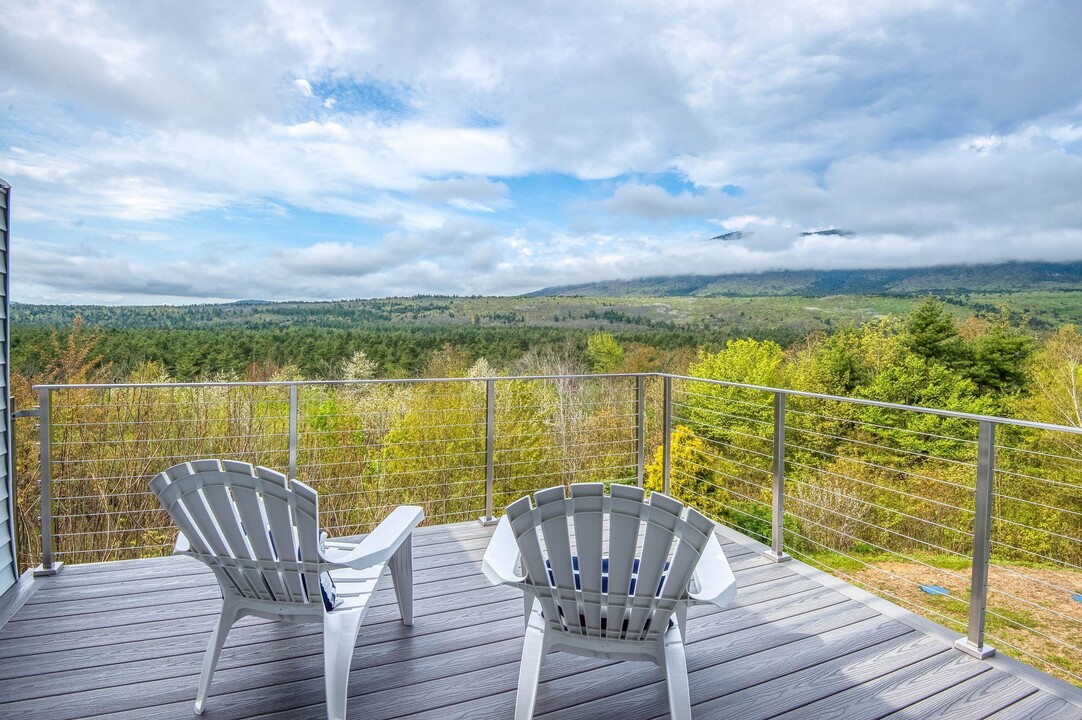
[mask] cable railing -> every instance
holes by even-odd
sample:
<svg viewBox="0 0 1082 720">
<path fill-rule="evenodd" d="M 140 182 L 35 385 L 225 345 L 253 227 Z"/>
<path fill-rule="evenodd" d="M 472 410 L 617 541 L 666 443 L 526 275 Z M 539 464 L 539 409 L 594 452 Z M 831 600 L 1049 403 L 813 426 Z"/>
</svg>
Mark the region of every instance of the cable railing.
<svg viewBox="0 0 1082 720">
<path fill-rule="evenodd" d="M 1078 438 L 1082 429 L 865 400 L 691 378 L 666 378 L 671 411 L 666 413 L 669 467 L 659 488 L 709 513 L 715 520 L 767 545 L 776 562 L 795 557 L 963 634 L 956 647 L 974 656 L 987 657 L 998 648 L 1075 684 L 1082 684 L 1082 457 L 1065 438 Z"/>
<path fill-rule="evenodd" d="M 322 523 L 338 535 L 365 533 L 398 503 L 422 504 L 429 522 L 494 521 L 502 508 L 522 495 L 554 484 L 580 482 L 626 483 L 666 492 L 764 545 L 775 562 L 796 558 L 957 631 L 959 650 L 984 658 L 999 649 L 1071 682 L 1082 684 L 1082 431 L 1071 427 L 737 383 L 662 374 L 626 374 L 266 383 L 38 386 L 38 444 L 30 448 L 24 432 L 18 455 L 25 486 L 37 488 L 40 524 L 22 537 L 23 560 L 40 557 L 39 574 L 55 574 L 63 564 L 165 555 L 176 533 L 146 486 L 150 477 L 171 464 L 200 457 L 232 458 L 269 466 L 310 484 L 319 492 Z"/>
<path fill-rule="evenodd" d="M 645 379 L 637 376 L 553 376 L 549 377 L 254 383 L 72 385 L 38 386 L 39 463 L 22 463 L 23 474 L 37 466 L 41 535 L 22 537 L 23 559 L 41 554 L 40 575 L 54 572 L 65 563 L 84 563 L 167 554 L 176 533 L 147 485 L 150 477 L 173 464 L 205 456 L 236 459 L 278 469 L 311 485 L 320 494 L 322 523 L 351 535 L 367 532 L 397 503 L 422 504 L 429 518 L 445 523 L 478 519 L 493 522 L 495 512 L 521 495 L 559 482 L 594 481 L 633 483 L 641 480 L 645 431 Z"/>
</svg>

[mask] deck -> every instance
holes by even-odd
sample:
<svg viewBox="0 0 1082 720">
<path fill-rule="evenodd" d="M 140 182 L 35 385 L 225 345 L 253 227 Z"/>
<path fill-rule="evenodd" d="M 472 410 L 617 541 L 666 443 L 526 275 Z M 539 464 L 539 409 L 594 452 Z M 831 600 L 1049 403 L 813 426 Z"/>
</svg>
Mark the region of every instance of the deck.
<svg viewBox="0 0 1082 720">
<path fill-rule="evenodd" d="M 1082 692 L 1005 657 L 980 662 L 950 647 L 951 633 L 794 561 L 776 565 L 762 556 L 758 545 L 729 532 L 722 539 L 740 587 L 737 601 L 724 610 L 692 610 L 687 655 L 695 718 L 1031 718 L 1082 719 Z M 0 717 L 57 720 L 92 717 L 190 719 L 203 652 L 219 607 L 219 590 L 208 570 L 189 558 L 166 558 L 67 567 L 59 576 L 34 580 L 26 603 L 0 630 Z M 522 632 L 521 595 L 510 589 L 488 585 L 479 564 L 492 528 L 463 524 L 419 529 L 415 537 L 415 627 L 401 626 L 388 579 L 376 599 L 358 639 L 350 685 L 349 715 L 359 718 L 512 718 Z M 324 718 L 321 629 L 317 625 L 292 626 L 249 618 L 236 625 L 221 656 L 204 717 L 208 718 Z M 658 668 L 642 663 L 614 663 L 553 654 L 543 668 L 537 711 L 538 718 L 596 718 L 647 719 L 667 717 L 665 687 Z"/>
</svg>

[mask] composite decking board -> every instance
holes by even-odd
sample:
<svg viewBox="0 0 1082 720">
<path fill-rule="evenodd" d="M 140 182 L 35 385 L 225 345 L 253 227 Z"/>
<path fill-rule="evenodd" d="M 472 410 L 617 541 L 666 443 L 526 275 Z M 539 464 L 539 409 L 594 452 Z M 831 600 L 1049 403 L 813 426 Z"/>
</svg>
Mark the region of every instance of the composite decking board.
<svg viewBox="0 0 1082 720">
<path fill-rule="evenodd" d="M 1048 693 L 1037 692 L 993 714 L 988 716 L 988 720 L 1082 720 L 1082 709 Z"/>
<path fill-rule="evenodd" d="M 829 607 L 776 621 L 778 632 L 768 623 L 756 624 L 710 636 L 693 635 L 687 649 L 692 701 L 716 680 L 717 673 L 709 672 L 710 678 L 695 674 L 697 669 L 716 669 L 720 664 L 754 658 L 756 653 L 764 653 L 761 666 L 777 669 L 780 659 L 801 651 L 799 645 L 818 634 L 826 635 L 834 652 L 841 652 L 853 642 L 868 644 L 880 642 L 908 631 L 900 624 L 866 612 L 867 608 L 850 607 L 840 612 Z M 634 718 L 666 713 L 665 689 L 660 669 L 644 662 L 622 666 L 618 676 L 614 676 L 607 664 L 591 664 L 579 658 L 556 654 L 548 657 L 542 671 L 542 682 L 538 697 L 537 716 L 546 718 L 605 717 Z M 502 695 L 478 699 L 454 710 L 457 716 L 498 717 L 514 706 L 514 695 L 513 691 Z M 764 651 L 775 649 L 779 651 L 767 658 Z M 612 705 L 614 698 L 621 698 L 619 708 Z"/>
<path fill-rule="evenodd" d="M 74 668 L 70 664 L 58 671 L 70 673 L 71 683 L 66 678 L 62 686 L 65 693 L 84 689 L 75 678 L 92 676 L 96 673 L 108 675 L 124 670 L 139 671 L 134 666 L 140 664 L 149 667 L 167 665 L 170 658 L 193 662 L 186 672 L 196 675 L 209 632 L 200 637 L 190 638 L 181 643 L 174 643 L 175 654 L 167 654 L 147 649 L 143 643 L 135 647 L 117 646 L 120 650 L 103 653 L 99 665 L 87 664 L 91 657 L 84 655 L 74 660 Z M 231 634 L 220 663 L 220 668 L 232 668 L 263 661 L 251 658 L 254 652 L 267 652 L 271 661 L 278 652 L 282 658 L 321 653 L 318 627 L 277 632 L 272 628 L 260 633 L 239 629 L 235 642 Z M 426 650 L 429 643 L 441 647 L 446 637 L 430 638 L 441 633 L 459 630 L 463 624 L 451 614 L 444 613 L 420 616 L 425 618 L 424 631 L 402 631 L 391 618 L 386 628 L 375 625 L 363 635 L 363 646 L 360 642 L 358 647 L 377 648 L 383 644 L 404 638 L 416 642 L 418 638 L 425 638 Z M 497 625 L 506 621 L 516 621 L 515 627 L 521 630 L 521 620 L 512 601 L 502 601 L 481 607 L 492 624 L 492 631 L 498 638 Z M 126 676 L 118 676 L 104 684 L 128 682 Z M 140 651 L 148 657 L 139 657 Z"/>
<path fill-rule="evenodd" d="M 767 643 L 760 649 L 728 646 L 723 643 L 712 643 L 701 652 L 701 657 L 693 659 L 690 647 L 688 655 L 691 701 L 698 707 L 708 700 L 777 679 L 800 670 L 844 657 L 907 635 L 913 631 L 897 622 L 877 616 L 823 631 L 820 636 L 810 635 L 775 645 Z M 665 686 L 658 671 L 650 672 L 649 665 L 643 665 L 645 674 L 627 672 L 624 678 L 611 680 L 596 674 L 594 678 L 575 679 L 582 687 L 553 684 L 547 687 L 548 702 L 562 708 L 544 716 L 552 720 L 573 718 L 580 712 L 590 715 L 641 720 L 668 716 Z M 581 694 L 583 702 L 569 705 L 557 697 L 564 693 Z M 611 694 L 606 691 L 606 685 L 616 686 Z M 619 699 L 619 706 L 612 705 L 614 695 Z"/>
<path fill-rule="evenodd" d="M 919 717 L 923 720 L 980 720 L 999 710 L 1012 705 L 1038 691 L 1035 687 L 1016 677 L 1002 671 L 993 669 L 944 690 L 926 699 L 886 716 L 890 720 L 908 720 Z"/>
<path fill-rule="evenodd" d="M 52 671 L 66 670 L 144 660 L 188 652 L 201 653 L 218 614 L 219 602 L 207 603 L 207 612 L 197 616 L 187 615 L 188 623 L 177 623 L 175 607 L 162 614 L 157 607 L 143 610 L 166 618 L 147 622 L 140 617 L 135 624 L 126 614 L 115 613 L 117 627 L 106 636 L 94 630 L 28 639 L 21 643 L 8 642 L 0 646 L 10 657 L 0 658 L 0 676 L 11 672 L 11 677 L 24 676 L 37 672 L 24 656 L 50 652 L 57 653 L 58 657 L 50 660 Z M 771 612 L 781 615 L 790 606 L 807 609 L 842 602 L 844 597 L 801 578 L 794 582 L 777 581 L 750 586 L 736 602 L 727 607 L 724 613 L 765 602 L 772 602 Z M 503 592 L 502 597 L 515 601 L 508 606 L 512 615 L 521 618 L 521 604 L 513 590 L 479 586 L 468 577 L 440 586 L 431 583 L 418 587 L 414 598 L 419 602 L 430 597 L 441 599 L 453 596 L 452 590 L 479 593 Z M 395 619 L 393 590 L 381 588 L 373 602 L 373 607 L 391 607 L 391 619 Z M 237 628 L 274 624 L 268 620 L 249 618 L 238 622 Z M 318 633 L 318 628 L 299 628 L 293 631 L 298 637 Z M 692 618 L 705 614 L 706 608 L 694 608 L 691 614 Z M 242 641 L 231 633 L 228 648 Z M 105 653 L 99 648 L 105 639 L 109 644 Z M 254 637 L 251 642 L 262 642 L 262 638 Z M 733 623 L 734 613 L 725 622 Z M 368 637 L 367 631 L 362 628 L 362 637 Z"/>
<path fill-rule="evenodd" d="M 138 608 L 129 611 L 105 613 L 93 626 L 79 625 L 80 618 L 63 618 L 63 624 L 51 625 L 49 633 L 43 636 L 40 625 L 24 623 L 7 634 L 0 634 L 0 660 L 24 655 L 61 651 L 67 652 L 80 647 L 88 647 L 87 638 L 99 638 L 106 633 L 111 643 L 119 643 L 134 639 L 144 639 L 149 632 L 159 639 L 208 631 L 219 615 L 221 605 L 220 596 L 196 603 L 181 599 L 174 605 Z M 486 597 L 514 597 L 506 592 L 502 595 L 492 592 L 491 588 L 477 585 L 476 577 L 466 576 L 438 583 L 415 586 L 415 600 L 426 601 L 433 598 L 443 602 L 461 592 L 475 593 L 468 598 L 454 598 L 458 602 L 464 603 L 474 599 L 481 602 Z M 389 586 L 381 587 L 372 603 L 372 607 L 395 607 L 396 600 Z M 244 618 L 235 627 L 242 627 L 270 623 L 274 621 L 257 618 Z M 182 617 L 187 623 L 205 626 L 199 629 L 187 628 L 185 622 L 178 623 L 178 617 Z"/>
<path fill-rule="evenodd" d="M 463 523 L 452 525 L 437 525 L 420 527 L 415 531 L 413 542 L 415 548 L 443 544 L 475 540 L 482 537 L 487 544 L 487 539 L 491 534 L 493 528 L 487 528 L 477 523 Z M 54 579 L 62 579 L 66 577 L 93 575 L 115 572 L 130 572 L 133 565 L 138 565 L 149 569 L 159 564 L 175 562 L 175 558 L 169 554 L 161 557 L 138 559 L 125 559 L 91 563 L 66 565 L 61 573 Z M 358 541 L 366 537 L 362 534 L 332 538 L 334 540 L 343 540 Z M 723 545 L 727 542 L 732 543 L 727 538 L 721 538 Z M 206 567 L 197 561 L 190 560 L 200 567 Z"/>
<path fill-rule="evenodd" d="M 74 588 L 82 589 L 108 587 L 123 583 L 141 581 L 157 578 L 196 575 L 211 575 L 211 571 L 202 563 L 194 559 L 182 556 L 171 556 L 163 558 L 155 558 L 147 561 L 139 560 L 116 561 L 113 568 L 107 572 L 93 573 L 80 573 L 74 572 L 86 566 L 74 566 L 70 569 L 66 568 L 57 576 L 41 581 L 45 590 L 52 592 Z M 487 535 L 458 539 L 441 538 L 439 542 L 427 543 L 416 542 L 414 546 L 419 560 L 431 561 L 443 555 L 470 552 L 476 552 L 478 559 L 482 556 L 488 541 Z"/>
<path fill-rule="evenodd" d="M 170 603 L 134 605 L 86 615 L 66 616 L 52 620 L 47 617 L 10 624 L 0 631 L 0 658 L 25 653 L 19 648 L 21 638 L 30 640 L 56 638 L 58 642 L 57 649 L 65 649 L 65 642 L 78 644 L 78 637 L 86 633 L 113 629 L 115 639 L 124 638 L 125 629 L 141 622 L 176 621 L 178 617 L 190 619 L 205 617 L 213 621 L 220 613 L 221 597 L 216 584 L 207 589 L 199 589 L 173 595 Z M 454 575 L 440 582 L 428 582 L 414 586 L 416 598 L 443 597 L 460 592 L 490 590 L 485 586 L 479 585 L 475 574 Z M 396 603 L 393 595 L 377 594 L 372 606 L 390 605 Z M 383 577 L 379 586 L 379 590 L 391 590 L 390 579 Z M 253 618 L 240 623 L 273 622 Z M 43 622 L 47 624 L 49 631 L 46 635 L 42 633 Z M 186 634 L 182 623 L 177 630 L 177 634 Z M 49 651 L 41 648 L 38 652 Z"/>
<path fill-rule="evenodd" d="M 258 687 L 264 683 L 277 687 L 276 692 L 289 700 L 275 700 L 276 704 L 286 703 L 291 705 L 291 711 L 300 713 L 300 709 L 292 706 L 306 700 L 312 707 L 308 709 L 316 714 L 323 713 L 321 687 L 318 679 L 322 670 L 322 658 L 317 651 L 309 656 L 303 667 L 299 665 L 283 669 L 280 682 L 276 670 L 281 664 L 260 667 L 256 665 L 257 671 L 269 673 L 267 677 L 256 675 L 247 677 L 245 681 Z M 484 663 L 474 663 L 479 667 L 489 663 L 495 665 L 510 663 L 516 666 L 521 646 L 521 616 L 516 606 L 503 629 L 511 645 L 504 645 L 498 654 L 496 649 L 492 648 Z M 365 697 L 375 687 L 382 691 L 401 686 L 394 679 L 384 680 L 381 674 L 363 670 L 365 679 L 361 684 Z M 850 616 L 833 622 L 845 622 L 868 616 L 870 611 L 856 603 L 849 601 L 853 607 Z M 241 688 L 227 682 L 228 672 L 220 679 L 223 684 L 217 693 L 246 692 L 252 688 Z M 458 666 L 472 667 L 470 662 L 462 663 L 456 661 L 449 663 L 454 672 L 436 673 L 436 677 L 458 676 Z M 382 713 L 365 701 L 365 717 L 383 717 Z M 486 624 L 480 642 L 487 642 L 498 629 Z M 215 704 L 215 717 L 235 717 L 227 710 Z M 250 698 L 234 698 L 243 707 L 251 706 Z M 176 683 L 165 683 L 169 693 L 176 694 Z M 192 660 L 192 674 L 196 671 L 198 657 Z M 453 653 L 445 658 L 444 664 L 455 659 Z M 297 681 L 297 674 L 303 674 L 307 678 Z M 447 697 L 448 693 L 441 689 L 439 693 L 442 697 Z M 180 694 L 190 697 L 191 690 Z M 153 693 L 153 687 L 143 686 L 143 690 L 150 689 Z M 727 623 L 734 627 L 738 623 Z"/>
<path fill-rule="evenodd" d="M 166 604 L 199 599 L 220 599 L 220 590 L 210 573 L 199 576 L 187 576 L 173 588 L 161 588 L 155 579 L 134 583 L 128 588 L 131 592 L 103 594 L 99 597 L 96 589 L 92 604 L 66 603 L 64 593 L 52 594 L 48 602 L 29 603 L 11 622 L 25 622 L 69 616 L 97 614 L 161 603 Z M 484 551 L 474 549 L 434 556 L 417 557 L 414 565 L 415 585 L 440 581 L 444 578 L 456 576 L 456 573 L 471 574 L 475 573 Z M 6 626 L 0 632 L 2 638 Z M 47 589 L 37 594 L 48 593 Z M 180 562 L 188 558 L 177 558 Z"/>
<path fill-rule="evenodd" d="M 190 634 L 206 638 L 220 610 L 220 598 L 212 593 L 212 597 L 195 602 L 190 598 L 178 598 L 175 604 L 159 606 L 150 605 L 123 612 L 114 611 L 94 616 L 94 624 L 88 627 L 86 616 L 67 617 L 50 621 L 48 633 L 43 636 L 38 623 L 23 623 L 0 630 L 0 673 L 9 666 L 15 673 L 26 666 L 21 657 L 49 652 L 57 652 L 78 657 L 80 649 L 88 649 L 91 654 L 106 638 L 112 648 L 127 642 L 171 638 L 170 644 L 187 641 Z M 445 599 L 459 592 L 502 592 L 479 582 L 474 574 L 441 581 L 415 584 L 415 598 L 422 601 L 431 597 Z M 798 591 L 822 587 L 803 578 L 790 579 L 782 578 L 748 585 L 733 607 L 757 600 L 760 594 L 765 593 L 764 599 L 776 599 Z M 373 607 L 394 606 L 395 600 L 389 584 L 382 585 L 373 602 Z M 248 617 L 239 622 L 237 627 L 268 624 L 274 621 Z M 755 581 L 758 568 L 738 569 L 737 577 Z M 176 622 L 179 609 L 176 605 L 180 605 L 187 622 Z M 514 590 L 503 589 L 504 597 L 514 597 Z M 71 660 L 66 657 L 60 664 L 67 665 Z"/>
<path fill-rule="evenodd" d="M 132 560 L 114 562 L 115 567 L 106 572 L 75 574 L 66 568 L 58 575 L 47 580 L 48 590 L 54 592 L 75 587 L 86 589 L 91 588 L 108 587 L 119 582 L 141 581 L 163 577 L 211 575 L 211 571 L 202 563 L 194 559 L 180 556 L 153 559 L 153 564 L 142 564 L 150 561 Z M 423 549 L 425 559 L 444 554 L 475 551 L 481 556 L 487 544 L 487 536 L 460 540 L 446 540 L 429 545 L 414 545 Z M 76 566 L 72 569 L 86 567 L 87 566 Z"/>
<path fill-rule="evenodd" d="M 887 714 L 903 709 L 976 676 L 991 671 L 991 667 L 959 652 L 951 651 L 894 671 L 870 681 L 778 716 L 778 720 L 831 720 L 840 716 L 857 720 L 876 720 Z"/>
<path fill-rule="evenodd" d="M 510 661 L 520 643 L 517 636 L 522 624 L 517 618 L 507 617 L 499 634 L 476 634 L 474 645 L 468 646 L 468 639 L 460 630 L 455 637 L 444 637 L 442 643 L 417 644 L 415 636 L 405 635 L 392 642 L 358 648 L 354 661 L 354 685 L 369 688 L 401 687 L 428 679 L 440 679 Z M 275 707 L 297 707 L 315 703 L 323 713 L 323 663 L 321 638 L 312 637 L 300 656 L 272 660 L 260 644 L 250 646 L 251 657 L 241 666 L 231 667 L 224 665 L 215 675 L 208 708 L 215 718 L 242 717 L 252 706 L 253 697 L 273 695 Z M 116 709 L 139 711 L 146 708 L 175 704 L 190 711 L 202 657 L 196 655 L 182 659 L 188 677 L 138 678 L 131 683 L 50 697 L 44 703 L 35 698 L 5 706 L 19 718 L 29 711 L 45 711 L 43 717 L 64 720 L 82 717 L 88 708 L 108 703 Z M 455 635 L 455 629 L 441 633 Z"/>
<path fill-rule="evenodd" d="M 797 709 L 833 708 L 854 718 L 901 703 L 911 714 L 983 709 L 999 718 L 1082 718 L 1082 710 L 1012 675 L 946 648 L 946 644 L 783 565 L 772 563 L 743 543 L 721 538 L 740 587 L 737 599 L 724 609 L 693 608 L 689 619 L 688 661 L 695 718 L 764 717 Z M 89 716 L 190 718 L 203 651 L 221 603 L 212 575 L 187 557 L 69 567 L 60 577 L 37 580 L 46 597 L 20 611 L 0 632 L 0 677 L 8 669 L 16 675 L 0 686 L 0 716 L 58 719 Z M 416 626 L 402 627 L 389 578 L 381 585 L 358 639 L 351 677 L 350 716 L 367 718 L 419 717 L 442 718 L 509 717 L 513 711 L 522 633 L 521 595 L 510 588 L 491 587 L 480 572 L 480 560 L 493 528 L 465 524 L 419 528 L 414 539 Z M 257 618 L 238 623 L 223 651 L 208 702 L 208 718 L 324 718 L 320 626 L 287 626 Z M 546 659 L 537 717 L 654 718 L 668 714 L 661 671 L 647 663 L 614 663 L 555 654 Z M 120 586 L 128 600 L 115 605 L 98 592 Z M 157 609 L 154 599 L 165 595 L 174 602 Z M 58 618 L 45 611 L 78 608 Z"/>
<path fill-rule="evenodd" d="M 26 603 L 27 608 L 56 603 L 68 604 L 100 598 L 107 600 L 119 596 L 129 597 L 152 592 L 163 592 L 179 589 L 209 587 L 218 588 L 217 583 L 209 571 L 200 573 L 186 573 L 179 576 L 169 575 L 157 575 L 149 577 L 137 577 L 109 584 L 97 584 L 86 587 L 51 588 L 47 585 Z M 484 552 L 482 548 L 464 550 L 445 554 L 418 558 L 414 565 L 415 578 L 426 571 L 440 571 L 456 565 L 474 565 L 480 562 Z M 42 608 L 42 612 L 53 612 L 52 608 Z"/>
<path fill-rule="evenodd" d="M 925 659 L 949 652 L 941 642 L 913 630 L 884 643 L 879 644 L 747 687 L 694 706 L 693 713 L 700 717 L 746 719 L 769 718 L 872 680 Z"/>
<path fill-rule="evenodd" d="M 365 676 L 362 686 L 368 687 L 375 677 L 390 673 L 379 668 L 388 663 L 429 658 L 448 658 L 459 652 L 473 652 L 476 647 L 487 647 L 485 659 L 501 658 L 497 662 L 507 661 L 492 645 L 511 642 L 507 657 L 516 656 L 521 646 L 522 616 L 509 604 L 487 625 L 485 633 L 466 633 L 460 624 L 452 624 L 424 635 L 415 634 L 407 629 L 389 629 L 374 636 L 365 636 L 355 655 L 352 670 Z M 225 649 L 213 685 L 213 697 L 271 686 L 290 685 L 292 693 L 302 693 L 311 688 L 317 695 L 312 701 L 321 702 L 323 668 L 322 641 L 318 634 L 310 634 Z M 152 705 L 192 700 L 202 661 L 202 650 L 171 656 L 168 661 L 150 662 L 130 661 L 122 665 L 103 668 L 85 668 L 65 673 L 64 693 L 67 704 L 81 705 L 114 688 L 134 685 L 142 703 L 152 698 Z M 32 677 L 9 699 L 29 701 L 45 691 L 56 692 L 47 678 Z M 385 687 L 409 684 L 421 666 L 400 666 L 377 686 Z M 216 716 L 223 706 L 215 704 Z"/>
<path fill-rule="evenodd" d="M 194 632 L 162 642 L 160 638 L 142 638 L 124 643 L 113 643 L 103 650 L 93 646 L 60 653 L 50 661 L 50 672 L 88 670 L 109 674 L 121 669 L 114 667 L 121 664 L 149 663 L 155 659 L 190 653 L 200 657 L 213 624 L 213 617 L 207 617 Z M 289 649 L 293 638 L 301 638 L 300 642 L 309 643 L 311 637 L 318 633 L 318 628 L 306 628 L 271 630 L 269 637 L 239 629 L 253 625 L 238 625 L 237 634 L 231 634 L 227 649 L 248 644 L 266 644 L 268 639 L 282 646 L 283 654 Z M 819 593 L 805 591 L 797 594 L 787 607 L 772 605 L 770 617 L 808 611 L 835 602 L 824 596 L 830 592 L 820 589 Z M 507 599 L 480 607 L 488 622 L 496 622 L 505 618 L 514 618 L 517 628 L 521 627 L 521 603 L 511 594 Z M 37 672 L 35 665 L 20 656 L 0 661 L 0 671 L 11 673 L 11 677 L 31 676 Z M 709 622 L 721 622 L 732 627 L 740 627 L 739 614 L 735 613 L 722 621 L 712 618 L 695 621 L 702 624 L 702 635 L 706 634 Z M 362 642 L 366 645 L 377 642 L 376 630 L 362 629 Z M 233 664 L 231 650 L 226 649 L 219 666 L 223 667 Z M 426 629 L 440 631 L 443 627 L 431 618 L 426 621 Z M 138 638 L 145 632 L 139 627 L 132 635 Z M 392 610 L 388 620 L 393 625 L 396 618 Z M 97 638 L 96 646 L 100 646 L 103 638 Z M 64 689 L 72 689 L 66 679 Z M 457 626 L 450 617 L 450 627 Z M 260 625 L 269 625 L 268 621 L 261 621 Z M 763 602 L 771 601 L 768 596 Z"/>
<path fill-rule="evenodd" d="M 244 678 L 255 689 L 280 682 L 295 681 L 300 670 L 309 664 L 313 687 L 321 689 L 322 659 L 318 626 L 306 636 L 286 631 L 278 638 L 272 627 L 258 642 L 245 642 L 239 647 L 227 644 L 222 663 L 223 675 L 216 677 L 214 695 L 226 691 L 231 678 Z M 59 716 L 63 707 L 78 714 L 78 708 L 111 699 L 111 707 L 117 709 L 146 707 L 148 697 L 182 699 L 191 706 L 201 661 L 201 652 L 149 662 L 154 669 L 173 662 L 184 664 L 187 678 L 130 684 L 83 693 L 69 693 L 61 681 L 55 680 L 48 693 L 60 693 L 62 697 L 51 698 L 49 717 Z M 445 612 L 442 616 L 418 616 L 425 619 L 424 633 L 404 627 L 397 621 L 379 623 L 363 636 L 365 644 L 359 644 L 354 667 L 360 668 L 386 660 L 397 641 L 399 653 L 416 646 L 415 653 L 439 652 L 465 645 L 461 636 L 463 626 L 460 614 Z M 511 640 L 521 627 L 521 602 L 516 610 L 514 602 L 505 602 L 500 610 Z M 282 653 L 285 657 L 266 665 L 261 665 L 259 655 L 279 643 L 283 644 Z M 290 659 L 290 650 L 299 654 L 299 658 Z M 446 639 L 456 633 L 460 635 L 452 641 Z M 489 642 L 487 634 L 480 642 Z M 0 706 L 1 716 L 5 706 Z"/>
<path fill-rule="evenodd" d="M 487 604 L 514 599 L 513 591 L 506 588 L 499 588 L 475 586 L 460 594 L 415 598 L 414 609 L 415 615 L 443 612 L 449 609 L 447 598 L 451 596 L 456 602 L 451 608 L 474 607 L 482 608 Z M 175 615 L 174 622 L 184 630 L 182 634 L 160 639 L 171 648 L 184 638 L 201 636 L 204 644 L 217 617 L 217 612 L 201 617 L 198 622 L 203 626 L 197 631 L 184 627 L 192 623 L 181 611 Z M 237 639 L 231 631 L 229 638 L 231 643 L 239 643 L 240 629 L 252 633 L 260 633 L 262 628 L 270 636 L 254 635 L 252 642 L 272 640 L 278 632 L 279 623 L 262 618 L 248 617 L 236 622 Z M 141 640 L 138 617 L 129 617 L 129 628 L 105 628 L 98 635 L 98 646 L 105 642 L 111 647 L 119 647 L 129 640 Z M 392 592 L 389 597 L 378 598 L 379 602 L 374 601 L 366 620 L 367 625 L 398 618 L 398 610 Z M 51 646 L 48 653 L 33 651 L 34 638 L 18 638 L 3 644 L 12 646 L 10 653 L 21 653 L 22 662 L 30 662 L 29 657 L 66 651 Z M 320 624 L 297 625 L 291 632 L 303 634 L 313 634 L 321 632 Z M 49 663 L 49 658 L 42 658 L 42 662 Z"/>
</svg>

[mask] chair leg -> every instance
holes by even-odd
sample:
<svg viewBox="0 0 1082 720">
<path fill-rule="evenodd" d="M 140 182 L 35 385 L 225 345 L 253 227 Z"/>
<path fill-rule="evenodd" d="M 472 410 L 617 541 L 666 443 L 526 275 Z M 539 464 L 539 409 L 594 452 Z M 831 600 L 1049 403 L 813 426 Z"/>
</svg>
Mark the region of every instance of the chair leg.
<svg viewBox="0 0 1082 720">
<path fill-rule="evenodd" d="M 204 657 L 197 695 L 194 708 L 195 715 L 202 714 L 206 703 L 206 699 L 219 656 L 231 627 L 239 618 L 242 614 L 241 608 L 227 597 L 223 601 L 221 613 L 217 623 L 211 635 Z"/>
<path fill-rule="evenodd" d="M 517 690 L 515 720 L 532 720 L 538 691 L 540 671 L 546 652 L 544 622 L 539 612 L 531 612 L 525 633 Z"/>
<path fill-rule="evenodd" d="M 691 720 L 690 695 L 683 639 L 680 634 L 679 628 L 675 627 L 668 630 L 664 637 L 664 653 L 665 663 L 664 672 L 667 682 L 670 713 L 672 720 Z"/>
<path fill-rule="evenodd" d="M 409 535 L 391 557 L 389 565 L 398 604 L 403 624 L 407 626 L 413 625 L 413 579 L 412 556 L 412 535 Z"/>
<path fill-rule="evenodd" d="M 345 720 L 350 665 L 363 615 L 360 610 L 338 611 L 324 613 L 324 640 L 325 688 L 328 719 L 333 720 Z"/>
</svg>

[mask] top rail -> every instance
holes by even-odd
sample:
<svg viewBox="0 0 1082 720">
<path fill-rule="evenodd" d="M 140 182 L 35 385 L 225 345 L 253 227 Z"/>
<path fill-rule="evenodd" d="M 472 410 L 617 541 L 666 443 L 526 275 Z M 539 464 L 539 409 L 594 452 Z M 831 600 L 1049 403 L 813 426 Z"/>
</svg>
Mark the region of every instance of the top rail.
<svg viewBox="0 0 1082 720">
<path fill-rule="evenodd" d="M 35 391 L 71 390 L 82 389 L 95 390 L 157 388 L 283 387 L 298 386 L 416 384 L 561 380 L 576 379 L 637 378 L 651 377 L 704 383 L 727 387 L 760 391 L 772 394 L 840 402 L 886 409 L 913 412 L 941 417 L 1061 432 L 1082 436 L 1081 427 L 970 413 L 920 406 L 819 393 L 666 373 L 614 373 L 610 374 L 568 374 L 450 378 L 413 378 L 391 379 L 208 382 L 187 383 L 43 384 L 32 386 Z"/>
</svg>

